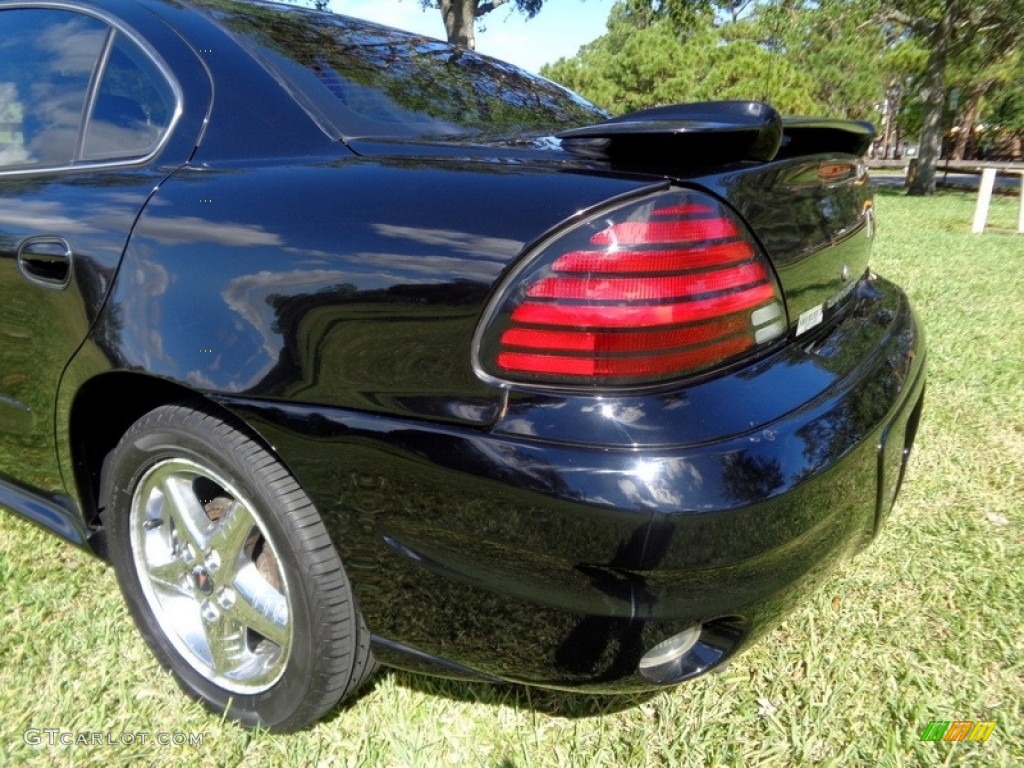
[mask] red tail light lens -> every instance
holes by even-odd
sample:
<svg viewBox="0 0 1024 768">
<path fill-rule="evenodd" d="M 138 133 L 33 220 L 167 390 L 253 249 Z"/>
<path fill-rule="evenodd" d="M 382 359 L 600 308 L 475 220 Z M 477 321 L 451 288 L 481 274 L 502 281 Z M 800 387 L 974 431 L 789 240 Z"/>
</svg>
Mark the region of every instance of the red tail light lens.
<svg viewBox="0 0 1024 768">
<path fill-rule="evenodd" d="M 663 193 L 596 215 L 545 244 L 512 273 L 492 303 L 477 336 L 475 351 L 477 367 L 487 376 L 503 381 L 563 385 L 632 386 L 679 378 L 716 368 L 771 344 L 784 335 L 787 324 L 781 297 L 770 267 L 736 216 L 714 199 L 698 193 L 678 191 Z"/>
</svg>

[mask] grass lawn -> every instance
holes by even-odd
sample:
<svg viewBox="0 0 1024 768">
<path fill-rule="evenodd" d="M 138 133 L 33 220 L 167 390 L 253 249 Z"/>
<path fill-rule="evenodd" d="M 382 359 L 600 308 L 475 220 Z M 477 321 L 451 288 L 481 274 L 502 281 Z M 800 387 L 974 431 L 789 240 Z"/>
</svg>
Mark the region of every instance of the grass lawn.
<svg viewBox="0 0 1024 768">
<path fill-rule="evenodd" d="M 905 489 L 879 541 L 833 574 L 813 598 L 724 672 L 643 700 L 583 697 L 511 687 L 457 684 L 396 672 L 382 673 L 360 699 L 307 732 L 286 737 L 249 733 L 221 723 L 184 698 L 149 654 L 123 607 L 112 570 L 9 515 L 0 515 L 0 765 L 109 766 L 263 766 L 484 766 L 492 768 L 543 766 L 1014 766 L 1024 765 L 1024 235 L 1016 235 L 1016 199 L 994 199 L 988 234 L 970 235 L 974 196 L 948 192 L 931 199 L 909 199 L 896 190 L 878 193 L 879 231 L 874 267 L 909 290 L 927 329 L 930 348 L 929 386 L 924 419 Z M 987 743 L 922 743 L 918 736 L 932 719 L 998 721 Z M 120 735 L 149 734 L 149 743 L 75 746 L 24 743 L 29 728 Z M 202 745 L 155 746 L 159 733 L 201 735 Z"/>
</svg>

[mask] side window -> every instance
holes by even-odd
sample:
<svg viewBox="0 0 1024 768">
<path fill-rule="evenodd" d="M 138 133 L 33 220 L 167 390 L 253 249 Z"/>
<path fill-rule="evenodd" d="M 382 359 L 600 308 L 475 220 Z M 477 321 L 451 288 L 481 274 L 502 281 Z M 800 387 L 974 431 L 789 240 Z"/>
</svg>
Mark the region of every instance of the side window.
<svg viewBox="0 0 1024 768">
<path fill-rule="evenodd" d="M 14 9 L 0 11 L 0 168 L 30 165 L 58 166 L 70 164 L 74 158 L 84 109 L 91 79 L 107 39 L 108 27 L 97 19 L 66 11 L 47 9 Z"/>
<path fill-rule="evenodd" d="M 151 60 L 132 42 L 120 33 L 116 33 L 102 76 L 90 119 L 87 124 L 82 157 L 86 160 L 97 160 L 144 156 L 155 148 L 170 124 L 175 106 L 174 94 L 166 80 Z"/>
<path fill-rule="evenodd" d="M 145 156 L 157 147 L 173 120 L 176 103 L 174 91 L 152 60 L 129 38 L 95 18 L 62 9 L 0 9 L 0 170 L 37 167 L 61 167 L 83 162 L 113 161 Z"/>
</svg>

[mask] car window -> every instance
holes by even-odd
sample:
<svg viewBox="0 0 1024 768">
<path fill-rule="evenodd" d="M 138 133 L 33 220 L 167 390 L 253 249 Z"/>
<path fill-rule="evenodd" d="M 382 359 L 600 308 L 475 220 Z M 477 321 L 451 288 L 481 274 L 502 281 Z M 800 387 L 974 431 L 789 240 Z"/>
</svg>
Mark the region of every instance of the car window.
<svg viewBox="0 0 1024 768">
<path fill-rule="evenodd" d="M 171 122 L 175 104 L 174 93 L 164 77 L 149 57 L 136 45 L 121 33 L 116 33 L 102 76 L 94 105 L 86 129 L 82 158 L 88 160 L 96 160 L 143 156 L 156 147 L 162 135 Z"/>
<path fill-rule="evenodd" d="M 519 135 L 525 132 L 551 131 L 588 124 L 607 118 L 604 112 L 562 87 L 507 64 L 427 38 L 330 13 L 268 5 L 257 2 L 234 3 L 229 0 L 196 0 L 287 85 L 296 99 L 328 129 L 340 137 L 366 136 L 393 137 L 481 134 Z"/>
<path fill-rule="evenodd" d="M 74 158 L 90 81 L 104 47 L 108 33 L 108 27 L 96 19 L 67 11 L 48 9 L 11 9 L 0 11 L 0 168 L 34 165 L 59 166 L 70 164 Z"/>
<path fill-rule="evenodd" d="M 157 66 L 132 40 L 98 19 L 71 11 L 33 8 L 0 10 L 0 170 L 37 167 L 62 168 L 77 163 L 143 157 L 156 148 L 173 120 L 176 106 L 175 92 Z M 97 72 L 101 74 L 98 87 L 92 87 Z"/>
</svg>

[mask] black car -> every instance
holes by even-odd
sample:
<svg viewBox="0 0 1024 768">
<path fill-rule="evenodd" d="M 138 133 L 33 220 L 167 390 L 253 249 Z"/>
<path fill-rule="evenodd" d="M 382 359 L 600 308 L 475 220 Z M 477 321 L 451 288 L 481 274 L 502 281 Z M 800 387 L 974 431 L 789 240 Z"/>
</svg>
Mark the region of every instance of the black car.
<svg viewBox="0 0 1024 768">
<path fill-rule="evenodd" d="M 666 106 L 615 118 L 548 81 L 469 51 L 341 16 L 293 7 L 225 0 L 0 0 L 0 505 L 111 561 L 141 634 L 188 694 L 242 722 L 287 731 L 313 722 L 370 677 L 378 663 L 445 676 L 600 692 L 656 689 L 711 671 L 767 631 L 834 562 L 874 538 L 898 492 L 923 405 L 925 344 L 904 293 L 868 269 L 875 214 L 861 156 L 873 136 L 868 124 L 781 117 L 767 104 L 738 102 Z"/>
</svg>

